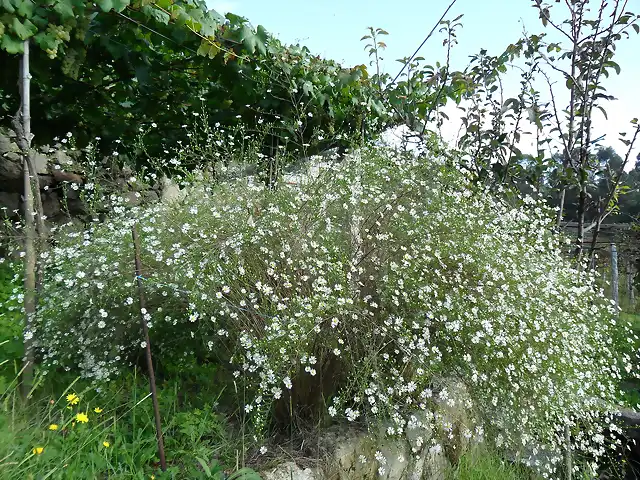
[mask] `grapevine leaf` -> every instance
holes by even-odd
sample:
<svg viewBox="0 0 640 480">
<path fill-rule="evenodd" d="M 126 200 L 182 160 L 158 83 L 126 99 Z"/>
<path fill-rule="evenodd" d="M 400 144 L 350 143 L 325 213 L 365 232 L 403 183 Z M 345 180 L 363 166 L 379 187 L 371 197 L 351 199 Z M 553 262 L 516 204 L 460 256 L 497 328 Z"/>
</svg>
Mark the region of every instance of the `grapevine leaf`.
<svg viewBox="0 0 640 480">
<path fill-rule="evenodd" d="M 252 30 L 247 24 L 242 26 L 240 33 L 242 42 L 245 48 L 249 53 L 253 54 L 257 47 L 258 41 Z"/>
<path fill-rule="evenodd" d="M 60 16 L 63 21 L 70 19 L 75 17 L 75 15 L 71 5 L 67 2 L 63 1 L 59 1 L 55 4 L 54 9 Z"/>
<path fill-rule="evenodd" d="M 206 40 L 203 40 L 200 45 L 198 49 L 197 54 L 201 56 L 207 56 L 212 60 L 220 51 L 220 45 L 217 43 L 212 43 Z"/>
<path fill-rule="evenodd" d="M 11 1 L 12 0 L 0 0 L 0 7 L 7 12 L 11 14 L 15 13 L 15 9 Z"/>
<path fill-rule="evenodd" d="M 210 37 L 214 36 L 219 25 L 213 17 L 208 16 L 200 20 L 200 34 L 206 37 Z"/>
<path fill-rule="evenodd" d="M 313 96 L 313 84 L 309 81 L 305 81 L 302 86 L 303 91 L 305 95 L 310 96 L 310 97 Z"/>
<path fill-rule="evenodd" d="M 130 0 L 113 0 L 113 7 L 116 12 L 121 12 L 127 7 L 131 4 Z"/>
<path fill-rule="evenodd" d="M 151 18 L 162 24 L 166 25 L 169 23 L 170 17 L 167 13 L 159 9 L 153 7 L 153 6 L 146 5 L 141 8 L 142 13 Z"/>
<path fill-rule="evenodd" d="M 13 38 L 8 34 L 4 34 L 1 39 L 0 48 L 10 54 L 18 54 L 23 52 L 23 42 L 17 40 Z"/>
<path fill-rule="evenodd" d="M 130 4 L 130 0 L 96 0 L 96 4 L 105 12 L 110 12 L 108 11 L 114 10 L 117 12 L 121 12 Z"/>
<path fill-rule="evenodd" d="M 22 40 L 25 40 L 29 38 L 37 32 L 37 28 L 29 19 L 25 19 L 23 24 L 17 17 L 14 17 L 11 26 L 16 35 Z"/>
<path fill-rule="evenodd" d="M 51 50 L 55 50 L 58 43 L 56 37 L 48 32 L 40 32 L 34 36 L 34 40 L 39 47 L 44 51 Z"/>
<path fill-rule="evenodd" d="M 35 4 L 30 1 L 21 1 L 23 2 L 18 2 L 17 9 L 19 15 L 26 18 L 30 18 L 33 14 L 34 10 L 34 5 Z"/>
<path fill-rule="evenodd" d="M 145 65 L 139 64 L 141 65 L 137 65 L 134 69 L 136 77 L 137 78 L 139 83 L 143 85 L 148 83 L 150 78 L 150 68 Z"/>
<path fill-rule="evenodd" d="M 106 12 L 110 11 L 113 7 L 113 0 L 97 0 L 96 2 L 99 7 L 105 12 Z"/>
</svg>

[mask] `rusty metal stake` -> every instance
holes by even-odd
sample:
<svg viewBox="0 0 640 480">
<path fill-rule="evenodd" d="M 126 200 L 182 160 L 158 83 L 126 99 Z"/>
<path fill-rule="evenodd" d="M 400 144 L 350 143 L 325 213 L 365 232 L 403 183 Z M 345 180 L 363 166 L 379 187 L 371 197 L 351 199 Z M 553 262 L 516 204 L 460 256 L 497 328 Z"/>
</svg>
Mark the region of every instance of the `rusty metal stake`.
<svg viewBox="0 0 640 480">
<path fill-rule="evenodd" d="M 162 471 L 166 471 L 166 463 L 161 423 L 160 413 L 157 395 L 155 377 L 152 360 L 150 341 L 147 323 L 142 312 L 146 309 L 146 305 L 141 275 L 142 271 L 139 238 L 137 232 L 136 223 L 132 227 L 132 233 L 135 255 L 135 262 L 136 278 L 139 292 L 140 310 L 140 316 L 145 344 L 147 364 L 154 411 L 156 433 L 160 463 Z"/>
</svg>

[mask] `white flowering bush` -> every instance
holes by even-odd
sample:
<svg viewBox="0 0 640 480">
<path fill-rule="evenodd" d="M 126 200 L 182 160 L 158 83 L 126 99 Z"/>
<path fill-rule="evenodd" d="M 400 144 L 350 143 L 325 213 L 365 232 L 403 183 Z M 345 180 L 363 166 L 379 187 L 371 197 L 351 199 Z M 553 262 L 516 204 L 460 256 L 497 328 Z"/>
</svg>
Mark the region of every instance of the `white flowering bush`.
<svg viewBox="0 0 640 480">
<path fill-rule="evenodd" d="M 617 325 L 614 308 L 598 289 L 591 274 L 577 271 L 562 252 L 560 238 L 550 232 L 550 213 L 538 199 L 524 198 L 524 206 L 514 207 L 473 186 L 462 172 L 438 158 L 418 157 L 380 148 L 351 156 L 348 161 L 326 168 L 318 177 L 300 186 L 268 191 L 244 179 L 216 186 L 193 185 L 184 200 L 118 212 L 111 220 L 88 231 L 62 233 L 49 255 L 35 337 L 46 366 L 82 369 L 83 374 L 101 381 L 116 376 L 142 351 L 131 229 L 136 221 L 141 235 L 143 272 L 147 308 L 143 313 L 150 329 L 154 355 L 158 358 L 214 360 L 229 365 L 241 389 L 245 412 L 259 427 L 278 420 L 288 421 L 321 411 L 349 421 L 384 422 L 389 436 L 402 435 L 407 429 L 426 428 L 452 429 L 431 414 L 437 401 L 453 405 L 461 401 L 439 381 L 451 377 L 465 384 L 471 399 L 462 406 L 474 412 L 476 422 L 465 427 L 465 437 L 490 437 L 496 444 L 513 450 L 550 452 L 549 461 L 539 468 L 551 477 L 562 452 L 565 425 L 572 427 L 574 449 L 596 458 L 604 452 L 603 415 L 616 408 L 617 383 L 623 368 L 631 369 L 624 328 Z"/>
</svg>

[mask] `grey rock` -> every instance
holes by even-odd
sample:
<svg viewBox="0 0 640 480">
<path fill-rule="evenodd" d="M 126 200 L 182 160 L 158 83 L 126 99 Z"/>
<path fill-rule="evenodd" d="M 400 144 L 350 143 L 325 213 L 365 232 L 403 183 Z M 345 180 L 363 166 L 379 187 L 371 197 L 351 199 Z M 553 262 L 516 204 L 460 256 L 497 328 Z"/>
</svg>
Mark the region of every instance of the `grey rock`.
<svg viewBox="0 0 640 480">
<path fill-rule="evenodd" d="M 142 195 L 138 192 L 126 192 L 124 195 L 125 200 L 127 205 L 132 206 L 137 206 L 141 204 L 142 202 Z"/>
<path fill-rule="evenodd" d="M 66 152 L 63 150 L 57 149 L 50 153 L 49 155 L 53 163 L 61 165 L 64 168 L 68 170 L 70 166 L 74 164 L 72 157 Z"/>
<path fill-rule="evenodd" d="M 142 193 L 142 196 L 144 203 L 153 203 L 159 201 L 160 198 L 157 192 L 153 190 L 149 190 Z"/>
<path fill-rule="evenodd" d="M 44 175 L 48 173 L 49 158 L 43 154 L 38 152 L 33 152 L 33 160 L 35 165 L 36 173 L 42 175 Z"/>
<path fill-rule="evenodd" d="M 262 473 L 261 476 L 264 480 L 322 480 L 324 477 L 318 475 L 317 471 L 307 468 L 308 469 L 303 469 L 295 464 L 295 462 L 288 462 L 282 464 L 275 468 Z"/>
<path fill-rule="evenodd" d="M 19 152 L 19 146 L 14 142 L 7 136 L 0 133 L 0 157 L 7 153 L 12 152 Z"/>
<path fill-rule="evenodd" d="M 9 181 L 14 181 L 22 179 L 22 164 L 20 156 L 16 154 L 10 153 L 4 154 L 4 158 L 0 158 L 0 182 Z"/>
<path fill-rule="evenodd" d="M 4 218 L 5 215 L 9 217 L 14 216 L 13 211 L 20 208 L 20 194 L 15 192 L 0 192 L 0 218 Z"/>
<path fill-rule="evenodd" d="M 182 199 L 186 192 L 181 191 L 179 187 L 169 179 L 165 178 L 163 181 L 163 186 L 161 200 L 164 202 L 168 202 Z"/>
<path fill-rule="evenodd" d="M 55 219 L 61 215 L 61 203 L 58 194 L 55 192 L 44 192 L 42 195 L 42 202 L 44 215 L 51 219 Z"/>
</svg>

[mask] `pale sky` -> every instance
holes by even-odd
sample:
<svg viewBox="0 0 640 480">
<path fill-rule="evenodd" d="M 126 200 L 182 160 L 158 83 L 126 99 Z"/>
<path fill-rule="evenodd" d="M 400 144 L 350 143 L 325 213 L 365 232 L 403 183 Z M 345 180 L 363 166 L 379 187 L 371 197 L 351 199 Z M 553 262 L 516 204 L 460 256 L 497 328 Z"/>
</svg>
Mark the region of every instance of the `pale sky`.
<svg viewBox="0 0 640 480">
<path fill-rule="evenodd" d="M 353 0 L 349 1 L 331 0 L 271 0 L 207 0 L 209 6 L 221 13 L 231 12 L 246 17 L 255 26 L 260 24 L 285 43 L 300 43 L 307 46 L 313 53 L 342 62 L 346 66 L 368 64 L 369 60 L 360 38 L 367 33 L 367 26 L 381 27 L 390 33 L 384 40 L 388 46 L 383 59 L 383 69 L 394 76 L 402 66 L 395 60 L 412 54 L 450 4 L 452 0 Z M 521 36 L 524 27 L 530 33 L 546 32 L 555 40 L 559 39 L 549 28 L 544 29 L 530 0 L 458 0 L 446 17 L 452 19 L 461 14 L 463 27 L 457 31 L 458 45 L 452 50 L 452 68 L 461 70 L 467 65 L 469 56 L 484 48 L 493 56 L 502 53 L 506 46 L 517 41 Z M 640 117 L 640 54 L 640 36 L 633 33 L 630 39 L 619 42 L 615 59 L 622 68 L 621 74 L 612 76 L 604 83 L 609 93 L 619 99 L 605 105 L 609 118 L 607 122 L 600 113 L 594 120 L 593 138 L 606 134 L 603 146 L 613 146 L 622 156 L 627 149 L 618 139 L 620 131 L 631 132 L 629 122 L 633 117 Z M 444 61 L 445 51 L 442 45 L 443 35 L 436 32 L 420 52 L 427 62 Z M 452 107 L 445 110 L 451 119 L 442 129 L 441 134 L 447 140 L 454 140 L 460 126 L 459 113 Z M 506 80 L 507 97 L 518 95 L 519 75 L 512 74 Z M 558 100 L 564 107 L 567 102 L 561 80 L 558 76 Z M 640 12 L 640 0 L 629 0 L 628 9 Z M 531 140 L 522 140 L 521 149 L 530 151 Z M 538 87 L 547 97 L 547 88 L 541 83 Z M 630 162 L 631 167 L 640 148 L 636 148 Z M 555 7 L 559 17 L 561 4 Z"/>
</svg>

